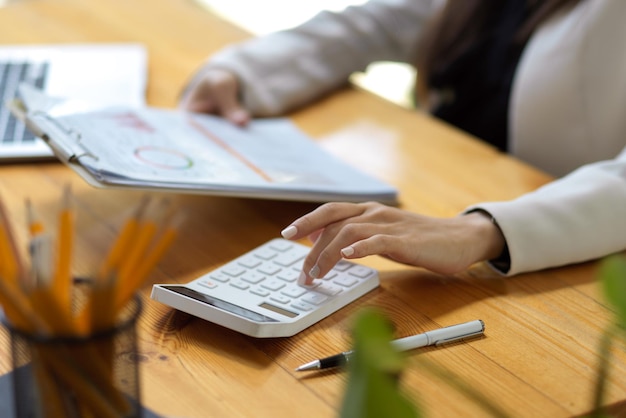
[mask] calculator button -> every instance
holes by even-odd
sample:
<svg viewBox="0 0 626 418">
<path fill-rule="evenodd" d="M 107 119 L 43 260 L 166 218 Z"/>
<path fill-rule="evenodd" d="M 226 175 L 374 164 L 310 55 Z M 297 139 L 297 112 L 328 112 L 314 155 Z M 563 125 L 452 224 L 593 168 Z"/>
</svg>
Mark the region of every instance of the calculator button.
<svg viewBox="0 0 626 418">
<path fill-rule="evenodd" d="M 296 301 L 290 305 L 293 307 L 299 310 L 306 311 L 311 311 L 313 308 L 313 306 L 309 304 L 301 302 L 302 301 Z"/>
<path fill-rule="evenodd" d="M 262 284 L 261 286 L 272 291 L 276 291 L 282 289 L 285 285 L 285 283 L 276 279 L 272 279 Z"/>
<path fill-rule="evenodd" d="M 257 270 L 262 273 L 273 276 L 282 270 L 279 266 L 271 264 L 272 263 L 266 263 L 257 269 Z"/>
<path fill-rule="evenodd" d="M 293 287 L 288 287 L 288 288 L 281 291 L 281 293 L 285 295 L 293 298 L 297 298 L 301 296 L 307 292 L 307 290 L 301 287 L 297 286 L 291 286 Z"/>
<path fill-rule="evenodd" d="M 296 281 L 299 276 L 299 272 L 294 270 L 285 270 L 276 275 L 277 278 L 287 282 L 292 282 Z"/>
<path fill-rule="evenodd" d="M 352 264 L 344 260 L 340 260 L 333 268 L 333 270 L 343 272 L 349 269 L 352 265 Z"/>
<path fill-rule="evenodd" d="M 276 252 L 268 248 L 260 248 L 256 250 L 255 249 L 254 256 L 264 260 L 269 260 L 275 257 L 277 254 Z"/>
<path fill-rule="evenodd" d="M 257 284 L 264 280 L 266 276 L 256 272 L 252 271 L 248 271 L 241 276 L 241 280 L 245 281 L 252 284 Z"/>
<path fill-rule="evenodd" d="M 286 252 L 288 253 L 281 254 L 273 260 L 274 262 L 275 263 L 284 267 L 288 267 L 295 263 L 296 262 L 305 258 L 306 257 L 302 254 L 298 254 L 293 252 Z"/>
<path fill-rule="evenodd" d="M 356 265 L 355 264 L 348 272 L 348 274 L 361 278 L 364 278 L 368 276 L 372 273 L 372 269 L 369 268 L 364 266 Z"/>
<path fill-rule="evenodd" d="M 271 248 L 278 251 L 283 252 L 290 249 L 294 247 L 293 244 L 287 241 L 278 240 L 271 243 L 269 246 Z"/>
<path fill-rule="evenodd" d="M 224 283 L 229 281 L 230 279 L 230 277 L 221 272 L 214 272 L 216 273 L 211 273 L 209 277 L 214 280 Z"/>
<path fill-rule="evenodd" d="M 358 283 L 358 279 L 348 276 L 341 276 L 343 277 L 339 277 L 333 281 L 333 283 L 346 287 L 351 287 Z"/>
<path fill-rule="evenodd" d="M 260 288 L 252 288 L 254 289 L 250 289 L 250 292 L 256 295 L 260 296 L 265 297 L 270 295 L 270 292 L 264 289 Z"/>
<path fill-rule="evenodd" d="M 315 289 L 316 291 L 324 294 L 329 296 L 333 296 L 341 292 L 342 292 L 343 289 L 337 286 L 336 286 L 329 284 L 324 283 L 319 286 Z"/>
<path fill-rule="evenodd" d="M 248 289 L 249 287 L 250 286 L 246 283 L 240 280 L 237 280 L 232 282 L 231 281 L 230 285 L 239 289 L 244 290 Z"/>
<path fill-rule="evenodd" d="M 252 257 L 246 257 L 246 258 L 239 260 L 238 263 L 239 264 L 246 268 L 250 269 L 254 268 L 258 266 L 262 263 L 262 261 L 256 258 Z"/>
<path fill-rule="evenodd" d="M 319 293 L 310 293 L 304 296 L 303 296 L 301 300 L 315 305 L 319 305 L 321 304 L 328 299 L 328 298 L 329 297 Z"/>
<path fill-rule="evenodd" d="M 217 283 L 214 282 L 209 280 L 199 280 L 198 283 L 199 284 L 210 289 L 213 289 L 217 287 L 218 286 Z"/>
<path fill-rule="evenodd" d="M 271 296 L 270 295 L 270 300 L 284 304 L 291 302 L 291 299 L 285 296 L 279 294 L 275 294 Z"/>
<path fill-rule="evenodd" d="M 236 277 L 244 273 L 246 270 L 240 266 L 234 265 L 229 265 L 222 268 L 221 271 L 226 274 L 233 277 Z"/>
</svg>

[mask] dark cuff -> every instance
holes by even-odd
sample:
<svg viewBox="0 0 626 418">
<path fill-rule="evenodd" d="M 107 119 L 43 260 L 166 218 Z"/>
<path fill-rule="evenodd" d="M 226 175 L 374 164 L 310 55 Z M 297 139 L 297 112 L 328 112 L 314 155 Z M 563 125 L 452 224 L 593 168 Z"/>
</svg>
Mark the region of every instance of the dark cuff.
<svg viewBox="0 0 626 418">
<path fill-rule="evenodd" d="M 474 209 L 464 213 L 466 214 L 478 212 L 489 218 L 494 225 L 500 230 L 504 238 L 504 247 L 501 253 L 495 258 L 488 261 L 492 266 L 503 274 L 507 274 L 510 269 L 511 262 L 509 249 L 507 244 L 506 239 L 500 227 L 494 217 L 488 212 L 483 209 Z"/>
</svg>

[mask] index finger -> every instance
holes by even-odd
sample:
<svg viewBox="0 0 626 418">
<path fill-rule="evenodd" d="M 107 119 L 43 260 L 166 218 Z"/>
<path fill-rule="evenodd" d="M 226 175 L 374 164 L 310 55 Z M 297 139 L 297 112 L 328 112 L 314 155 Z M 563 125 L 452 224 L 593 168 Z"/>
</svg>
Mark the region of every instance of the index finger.
<svg viewBox="0 0 626 418">
<path fill-rule="evenodd" d="M 317 208 L 311 212 L 295 220 L 287 227 L 281 231 L 281 235 L 286 239 L 291 239 L 296 240 L 313 234 L 329 225 L 339 221 L 359 215 L 363 213 L 365 209 L 364 204 L 332 202 L 333 203 L 327 203 Z"/>
</svg>

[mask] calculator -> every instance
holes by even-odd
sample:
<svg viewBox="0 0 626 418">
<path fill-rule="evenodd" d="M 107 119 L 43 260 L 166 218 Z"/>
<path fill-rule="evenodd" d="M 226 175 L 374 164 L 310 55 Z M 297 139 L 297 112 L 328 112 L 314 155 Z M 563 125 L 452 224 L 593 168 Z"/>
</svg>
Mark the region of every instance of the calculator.
<svg viewBox="0 0 626 418">
<path fill-rule="evenodd" d="M 299 243 L 278 238 L 265 243 L 218 268 L 186 284 L 154 284 L 150 298 L 176 309 L 250 336 L 260 338 L 292 336 L 326 317 L 370 291 L 379 286 L 379 276 L 377 270 L 346 260 L 340 260 L 324 278 L 316 279 L 312 286 L 302 286 L 297 283 L 304 259 L 311 248 Z"/>
</svg>

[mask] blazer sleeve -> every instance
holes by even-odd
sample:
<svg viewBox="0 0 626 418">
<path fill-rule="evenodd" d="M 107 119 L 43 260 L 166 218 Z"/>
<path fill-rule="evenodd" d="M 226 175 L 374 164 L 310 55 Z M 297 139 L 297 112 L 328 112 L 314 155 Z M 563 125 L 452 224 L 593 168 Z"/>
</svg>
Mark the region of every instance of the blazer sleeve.
<svg viewBox="0 0 626 418">
<path fill-rule="evenodd" d="M 365 69 L 369 63 L 382 60 L 406 62 L 412 60 L 417 39 L 425 21 L 430 17 L 439 2 L 435 0 L 371 0 L 363 5 L 349 7 L 338 13 L 324 11 L 297 27 L 254 38 L 239 44 L 231 45 L 211 56 L 193 78 L 188 88 L 200 79 L 205 70 L 214 67 L 228 69 L 237 75 L 240 83 L 243 105 L 256 116 L 276 116 L 306 104 L 346 84 L 351 73 Z"/>
<path fill-rule="evenodd" d="M 505 274 L 510 275 L 596 259 L 626 249 L 626 147 L 615 159 L 586 165 L 559 179 L 512 201 L 484 203 L 468 208 L 465 212 L 479 209 L 490 213 L 502 230 L 509 250 L 510 262 L 508 270 L 500 268 L 497 263 L 492 263 L 493 267 Z"/>
</svg>

